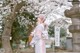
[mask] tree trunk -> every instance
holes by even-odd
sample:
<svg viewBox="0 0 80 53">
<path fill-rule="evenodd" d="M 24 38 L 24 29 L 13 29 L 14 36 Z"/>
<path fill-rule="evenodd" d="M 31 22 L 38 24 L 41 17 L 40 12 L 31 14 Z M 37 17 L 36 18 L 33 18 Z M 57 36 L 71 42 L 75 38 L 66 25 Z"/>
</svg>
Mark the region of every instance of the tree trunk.
<svg viewBox="0 0 80 53">
<path fill-rule="evenodd" d="M 21 3 L 15 5 L 14 9 L 13 10 L 13 11 L 9 17 L 6 18 L 8 19 L 6 19 L 4 28 L 2 36 L 2 45 L 5 50 L 5 53 L 13 53 L 12 50 L 10 43 L 10 38 L 12 25 L 15 19 L 16 19 L 16 14 L 17 16 L 16 12 L 18 12 L 25 3 L 23 0 Z"/>
</svg>

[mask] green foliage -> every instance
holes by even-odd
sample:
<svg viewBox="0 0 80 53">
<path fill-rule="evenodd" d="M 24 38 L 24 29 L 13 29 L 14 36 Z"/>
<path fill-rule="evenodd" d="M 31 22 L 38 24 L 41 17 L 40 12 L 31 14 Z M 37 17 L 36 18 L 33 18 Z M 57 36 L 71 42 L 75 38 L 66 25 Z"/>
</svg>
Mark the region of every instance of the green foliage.
<svg viewBox="0 0 80 53">
<path fill-rule="evenodd" d="M 18 19 L 15 20 L 17 21 L 14 21 L 12 28 L 12 32 L 11 33 L 13 41 L 15 41 L 26 38 L 26 27 L 24 26 L 20 26 L 19 22 L 18 24 Z"/>
<path fill-rule="evenodd" d="M 55 34 L 54 30 L 54 26 L 52 27 L 53 26 L 49 26 L 49 28 L 48 32 L 50 36 L 54 37 L 54 32 Z M 64 28 L 60 28 L 60 35 L 61 37 L 66 36 L 66 32 Z"/>
<path fill-rule="evenodd" d="M 3 6 L 9 5 L 8 4 L 12 1 L 8 0 L 4 0 L 3 3 L 4 1 Z"/>
<path fill-rule="evenodd" d="M 33 21 L 36 21 L 34 14 L 29 12 L 25 10 L 23 10 L 25 11 L 21 13 L 21 16 L 23 16 L 27 19 Z M 28 18 L 29 18 L 30 19 L 28 19 Z"/>
<path fill-rule="evenodd" d="M 48 34 L 52 37 L 54 37 L 54 27 L 49 26 Z"/>
<path fill-rule="evenodd" d="M 64 28 L 62 28 L 61 27 L 60 32 L 61 37 L 66 36 L 66 32 Z"/>
<path fill-rule="evenodd" d="M 23 12 L 18 15 L 18 16 L 22 16 L 26 18 L 27 21 L 28 19 L 28 24 L 25 25 L 27 25 L 26 28 L 27 26 L 27 30 L 26 33 L 27 31 L 27 36 L 29 36 L 29 35 L 33 29 L 36 25 L 36 19 L 33 13 L 29 12 L 26 10 L 23 11 Z"/>
<path fill-rule="evenodd" d="M 18 21 L 17 17 L 23 16 L 25 18 L 27 18 L 25 19 L 30 21 L 28 22 L 30 22 L 34 25 L 36 23 L 36 19 L 32 19 L 35 18 L 34 14 L 30 13 L 26 11 L 25 11 L 21 13 L 18 12 L 18 14 L 15 21 L 14 22 L 12 28 L 12 32 L 11 33 L 12 37 L 12 41 L 11 42 L 21 43 L 20 42 L 20 40 L 26 41 L 27 43 L 28 37 L 28 36 L 30 32 L 31 27 L 30 26 L 32 25 L 26 24 L 28 25 L 24 24 L 26 25 L 20 25 Z M 23 17 L 19 18 L 21 20 L 23 19 L 21 18 Z M 33 24 L 33 22 L 34 22 L 34 23 Z"/>
</svg>

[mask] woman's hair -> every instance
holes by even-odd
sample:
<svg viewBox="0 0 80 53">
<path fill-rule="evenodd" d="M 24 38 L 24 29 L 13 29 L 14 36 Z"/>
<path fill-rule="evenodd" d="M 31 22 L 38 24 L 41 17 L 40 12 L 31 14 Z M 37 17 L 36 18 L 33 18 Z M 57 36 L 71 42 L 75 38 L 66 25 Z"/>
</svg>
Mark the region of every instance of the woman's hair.
<svg viewBox="0 0 80 53">
<path fill-rule="evenodd" d="M 42 21 L 43 23 L 45 20 L 45 15 L 43 14 L 41 14 L 37 17 L 40 18 Z"/>
<path fill-rule="evenodd" d="M 44 25 L 45 29 L 48 29 L 48 26 L 45 22 Z"/>
</svg>

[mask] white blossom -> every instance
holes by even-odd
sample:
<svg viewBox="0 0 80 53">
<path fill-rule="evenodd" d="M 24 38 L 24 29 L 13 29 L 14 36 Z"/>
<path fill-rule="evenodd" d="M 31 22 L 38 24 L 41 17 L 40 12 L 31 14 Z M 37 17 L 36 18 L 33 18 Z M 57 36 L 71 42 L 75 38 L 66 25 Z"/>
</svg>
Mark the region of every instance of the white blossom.
<svg viewBox="0 0 80 53">
<path fill-rule="evenodd" d="M 11 2 L 11 3 L 3 7 L 1 7 L 3 3 L 4 2 L 5 3 L 8 1 L 5 0 L 5 2 L 3 0 L 0 2 L 0 11 L 1 9 L 0 14 L 2 11 L 2 16 L 6 17 L 6 16 L 10 15 L 11 11 L 11 7 L 10 4 L 13 4 L 13 8 L 14 6 L 14 5 L 23 1 L 25 1 L 26 5 L 25 3 L 25 7 L 24 5 L 20 10 L 20 13 L 24 12 L 25 9 L 27 12 L 30 12 L 34 14 L 36 18 L 39 14 L 45 14 L 46 16 L 46 22 L 49 24 L 56 19 L 66 16 L 64 15 L 64 11 L 67 9 L 70 9 L 72 6 L 71 2 L 69 2 L 66 0 L 10 0 Z M 19 21 L 20 24 L 25 24 L 26 26 L 26 22 L 28 24 L 30 20 L 28 20 L 29 19 L 27 16 L 27 19 L 24 19 L 25 18 L 21 16 L 21 18 L 24 18 L 20 20 L 25 20 L 27 21 Z M 30 24 L 31 24 L 31 23 L 30 22 Z"/>
</svg>

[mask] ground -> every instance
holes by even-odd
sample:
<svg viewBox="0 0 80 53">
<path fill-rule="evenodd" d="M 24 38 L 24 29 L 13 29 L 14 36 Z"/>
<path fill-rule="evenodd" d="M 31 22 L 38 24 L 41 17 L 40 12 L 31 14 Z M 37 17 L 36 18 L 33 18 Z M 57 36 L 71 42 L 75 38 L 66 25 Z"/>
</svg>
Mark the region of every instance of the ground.
<svg viewBox="0 0 80 53">
<path fill-rule="evenodd" d="M 68 52 L 66 51 L 68 50 L 63 50 L 59 49 L 54 51 L 54 49 L 50 48 L 48 50 L 47 48 L 47 53 L 70 53 Z M 18 53 L 35 53 L 34 50 L 34 48 L 28 48 L 26 49 L 19 50 L 21 51 Z"/>
</svg>

